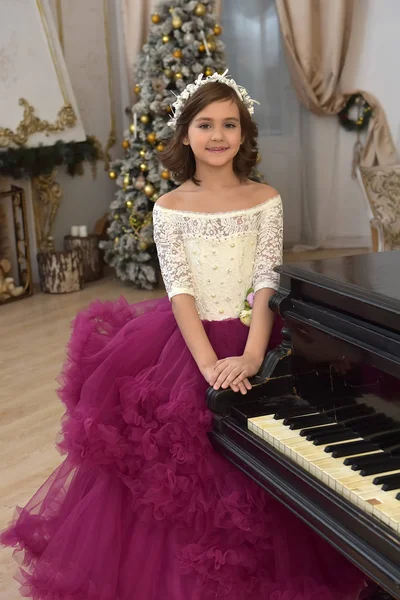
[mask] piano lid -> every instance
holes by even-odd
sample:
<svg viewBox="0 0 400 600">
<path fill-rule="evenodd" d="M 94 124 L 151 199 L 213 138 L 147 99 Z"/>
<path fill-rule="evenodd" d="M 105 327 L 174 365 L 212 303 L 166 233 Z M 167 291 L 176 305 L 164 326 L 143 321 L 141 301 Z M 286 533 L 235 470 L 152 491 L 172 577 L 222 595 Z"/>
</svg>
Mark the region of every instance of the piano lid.
<svg viewBox="0 0 400 600">
<path fill-rule="evenodd" d="M 283 265 L 275 270 L 281 274 L 281 283 L 280 292 L 289 295 L 293 298 L 329 308 L 331 310 L 343 313 L 393 331 L 400 335 L 400 251 L 373 253 Z"/>
</svg>

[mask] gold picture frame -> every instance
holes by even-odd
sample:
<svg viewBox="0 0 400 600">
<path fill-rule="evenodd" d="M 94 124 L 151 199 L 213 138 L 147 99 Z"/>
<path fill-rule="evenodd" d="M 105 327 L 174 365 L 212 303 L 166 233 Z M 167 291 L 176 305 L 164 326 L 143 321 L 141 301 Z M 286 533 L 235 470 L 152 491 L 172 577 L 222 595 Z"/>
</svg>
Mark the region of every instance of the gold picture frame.
<svg viewBox="0 0 400 600">
<path fill-rule="evenodd" d="M 33 292 L 31 260 L 30 253 L 25 194 L 22 188 L 12 185 L 10 189 L 0 192 L 0 211 L 1 215 L 0 228 L 0 233 L 2 240 L 0 262 L 0 305 L 30 296 Z"/>
</svg>

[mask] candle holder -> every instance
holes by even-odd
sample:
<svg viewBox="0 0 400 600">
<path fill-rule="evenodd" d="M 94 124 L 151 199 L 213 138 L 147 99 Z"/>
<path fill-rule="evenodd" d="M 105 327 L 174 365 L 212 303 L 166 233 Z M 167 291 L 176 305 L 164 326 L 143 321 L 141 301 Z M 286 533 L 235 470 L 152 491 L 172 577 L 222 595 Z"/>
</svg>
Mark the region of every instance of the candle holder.
<svg viewBox="0 0 400 600">
<path fill-rule="evenodd" d="M 83 270 L 83 278 L 85 282 L 95 281 L 103 277 L 103 259 L 99 247 L 99 236 L 95 234 L 91 234 L 84 237 L 68 235 L 64 237 L 64 246 L 67 251 L 78 248 L 82 252 Z"/>
</svg>

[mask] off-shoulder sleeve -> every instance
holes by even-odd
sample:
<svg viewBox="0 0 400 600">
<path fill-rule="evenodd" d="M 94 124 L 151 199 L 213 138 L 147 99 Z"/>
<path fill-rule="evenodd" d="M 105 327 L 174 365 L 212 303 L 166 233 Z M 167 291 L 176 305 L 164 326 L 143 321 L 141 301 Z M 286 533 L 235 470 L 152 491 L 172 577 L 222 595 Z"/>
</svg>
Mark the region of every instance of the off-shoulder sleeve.
<svg viewBox="0 0 400 600">
<path fill-rule="evenodd" d="M 256 255 L 253 272 L 253 287 L 255 292 L 263 288 L 270 288 L 278 291 L 280 275 L 274 272 L 274 267 L 281 265 L 283 260 L 283 211 L 281 198 L 278 196 L 269 201 L 265 206 L 260 216 Z"/>
<path fill-rule="evenodd" d="M 195 296 L 191 273 L 186 256 L 182 237 L 180 232 L 176 213 L 164 209 L 155 205 L 153 212 L 153 233 L 156 246 L 162 275 L 169 299 L 181 293 Z"/>
</svg>

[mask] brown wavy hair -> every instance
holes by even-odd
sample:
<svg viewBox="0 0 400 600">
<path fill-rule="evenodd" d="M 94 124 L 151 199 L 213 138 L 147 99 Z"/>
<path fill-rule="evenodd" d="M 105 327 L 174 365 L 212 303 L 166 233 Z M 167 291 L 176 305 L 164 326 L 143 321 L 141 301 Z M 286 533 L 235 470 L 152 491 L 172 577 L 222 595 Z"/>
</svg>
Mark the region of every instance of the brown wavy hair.
<svg viewBox="0 0 400 600">
<path fill-rule="evenodd" d="M 229 86 L 220 82 L 210 82 L 198 89 L 187 101 L 178 120 L 176 129 L 172 137 L 168 142 L 166 149 L 162 152 L 160 157 L 163 164 L 172 173 L 174 178 L 179 184 L 191 179 L 197 186 L 201 182 L 195 178 L 196 167 L 195 156 L 190 146 L 183 143 L 184 139 L 188 133 L 189 125 L 198 113 L 211 103 L 221 101 L 230 101 L 235 102 L 239 110 L 242 137 L 244 141 L 233 161 L 233 169 L 238 178 L 243 181 L 248 177 L 256 163 L 258 154 L 257 141 L 258 131 L 256 123 L 252 119 L 250 113 L 235 91 Z"/>
</svg>

